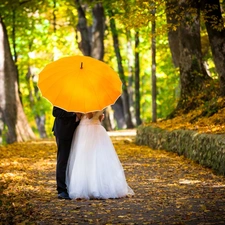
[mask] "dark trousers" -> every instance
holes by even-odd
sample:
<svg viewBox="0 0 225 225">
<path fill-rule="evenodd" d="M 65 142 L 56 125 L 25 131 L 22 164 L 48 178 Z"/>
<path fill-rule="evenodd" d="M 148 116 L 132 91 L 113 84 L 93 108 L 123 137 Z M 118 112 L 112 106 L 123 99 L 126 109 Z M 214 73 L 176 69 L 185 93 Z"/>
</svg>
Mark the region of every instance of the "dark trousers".
<svg viewBox="0 0 225 225">
<path fill-rule="evenodd" d="M 57 189 L 58 193 L 65 192 L 67 192 L 67 189 L 65 181 L 66 179 L 66 172 L 67 164 L 70 152 L 72 138 L 68 140 L 60 139 L 61 138 L 56 137 L 57 148 L 57 160 L 56 171 L 56 175 Z"/>
</svg>

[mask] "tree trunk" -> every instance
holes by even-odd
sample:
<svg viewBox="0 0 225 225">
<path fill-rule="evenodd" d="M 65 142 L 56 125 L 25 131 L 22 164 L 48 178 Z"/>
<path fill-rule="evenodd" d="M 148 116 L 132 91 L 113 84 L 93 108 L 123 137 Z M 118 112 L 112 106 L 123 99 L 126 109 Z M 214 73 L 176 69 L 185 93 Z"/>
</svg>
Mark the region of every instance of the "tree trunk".
<svg viewBox="0 0 225 225">
<path fill-rule="evenodd" d="M 119 129 L 124 129 L 126 128 L 126 124 L 124 119 L 124 115 L 123 106 L 122 98 L 119 98 L 113 106 L 112 104 L 112 108 L 114 111 L 114 118 L 116 119 L 117 123 L 118 130 Z"/>
<path fill-rule="evenodd" d="M 92 55 L 91 54 L 91 39 L 89 30 L 87 24 L 86 15 L 85 17 L 85 12 L 82 7 L 79 1 L 80 0 L 75 0 L 76 8 L 77 6 L 78 16 L 78 23 L 77 28 L 81 35 L 81 42 L 79 44 L 79 48 L 83 54 L 83 55 L 88 56 Z"/>
<path fill-rule="evenodd" d="M 168 29 L 169 29 L 168 34 L 168 39 L 172 57 L 173 63 L 175 67 L 179 67 L 179 60 L 180 52 L 178 43 L 179 43 L 178 31 L 179 21 L 178 23 L 179 18 L 176 16 L 179 15 L 178 2 L 177 0 L 167 0 L 166 3 L 166 14 Z"/>
<path fill-rule="evenodd" d="M 214 61 L 217 72 L 218 72 L 220 84 L 220 94 L 221 96 L 225 96 L 225 31 L 224 24 L 221 12 L 219 0 L 203 0 L 202 5 L 203 15 L 208 35 L 211 48 Z"/>
<path fill-rule="evenodd" d="M 141 124 L 142 122 L 140 116 L 140 68 L 139 51 L 138 49 L 139 45 L 139 33 L 140 32 L 136 31 L 135 36 L 135 110 L 136 122 L 137 126 Z"/>
<path fill-rule="evenodd" d="M 185 107 L 187 110 L 194 109 L 196 105 L 194 98 L 204 89 L 205 82 L 209 77 L 203 63 L 201 48 L 200 31 L 200 26 L 199 15 L 200 15 L 198 3 L 196 0 L 184 1 L 180 0 L 179 2 L 182 15 L 179 30 L 179 48 L 180 52 L 179 63 L 180 73 L 181 93 L 181 97 L 177 108 L 181 108 Z M 188 12 L 187 8 L 193 8 L 191 13 Z"/>
<path fill-rule="evenodd" d="M 110 26 L 113 38 L 113 42 L 114 48 L 116 55 L 118 67 L 119 74 L 123 84 L 123 95 L 122 93 L 123 104 L 125 116 L 125 120 L 126 122 L 127 128 L 132 128 L 134 127 L 132 122 L 131 117 L 129 101 L 129 97 L 127 88 L 126 81 L 122 64 L 122 58 L 120 53 L 118 36 L 114 18 L 113 19 L 114 14 L 113 14 L 112 10 L 108 10 L 108 11 L 110 18 Z"/>
<path fill-rule="evenodd" d="M 91 30 L 92 31 L 91 36 L 91 55 L 92 57 L 97 59 L 103 61 L 104 53 L 104 40 L 105 24 L 105 20 L 104 11 L 103 7 L 101 3 L 96 3 L 98 4 L 95 4 L 92 10 L 93 20 L 93 22 Z M 105 118 L 103 121 L 103 125 L 107 131 L 111 131 L 112 129 L 112 125 L 110 120 L 109 109 L 107 108 L 104 113 L 105 117 Z"/>
<path fill-rule="evenodd" d="M 101 3 L 97 3 L 94 7 L 92 11 L 93 17 L 92 32 L 91 55 L 91 56 L 102 61 L 103 61 L 104 53 L 104 37 L 105 25 L 105 21 L 104 10 Z"/>
<path fill-rule="evenodd" d="M 1 141 L 0 139 L 0 144 L 2 144 L 4 140 L 3 141 L 3 136 L 5 125 L 3 113 L 3 109 L 5 108 L 5 102 L 6 98 L 5 87 L 4 83 L 5 79 L 4 69 L 5 61 L 4 43 L 3 30 L 2 23 L 0 23 L 0 60 L 1 58 L 0 63 L 0 135 Z M 13 131 L 14 136 L 16 137 L 15 128 Z M 1 17 L 0 19 L 1 21 Z"/>
<path fill-rule="evenodd" d="M 3 141 L 4 124 L 3 119 L 3 114 L 1 108 L 0 109 L 0 145 L 3 144 L 4 139 Z M 0 74 L 0 80 L 1 78 L 1 72 Z M 1 92 L 0 94 L 0 99 L 1 97 Z M 1 64 L 0 67 L 1 69 Z M 1 98 L 0 100 L 1 102 Z"/>
<path fill-rule="evenodd" d="M 99 60 L 103 61 L 104 53 L 104 41 L 105 23 L 105 19 L 104 10 L 102 4 L 100 3 L 95 4 L 92 9 L 93 23 L 91 27 L 87 27 L 87 21 L 85 13 L 85 11 L 82 7 L 79 1 L 80 0 L 75 0 L 78 13 L 78 23 L 77 28 L 81 35 L 81 42 L 79 43 L 79 47 L 83 54 L 83 55 L 90 56 Z M 105 118 L 103 121 L 103 125 L 107 131 L 112 130 L 112 127 L 108 110 L 105 110 Z"/>
<path fill-rule="evenodd" d="M 157 107 L 156 100 L 157 96 L 156 89 L 157 85 L 156 84 L 156 40 L 155 33 L 156 27 L 155 16 L 155 12 L 153 12 L 154 20 L 153 18 L 152 25 L 152 37 L 151 41 L 152 47 L 151 45 L 152 59 L 152 63 L 151 67 L 152 71 L 152 122 L 156 122 L 157 120 Z"/>
<path fill-rule="evenodd" d="M 28 67 L 28 72 L 26 77 L 27 81 L 27 85 L 29 93 L 29 98 L 30 108 L 33 109 L 35 105 L 35 99 L 37 99 L 37 96 L 39 92 L 34 92 L 34 94 L 33 94 L 31 86 L 31 82 L 33 82 L 31 78 L 31 76 L 32 76 L 30 67 Z M 36 112 L 35 115 L 35 120 L 39 133 L 40 137 L 42 138 L 46 138 L 47 136 L 45 128 L 45 116 L 44 114 L 40 115 Z"/>
<path fill-rule="evenodd" d="M 112 131 L 112 129 L 113 131 L 110 117 L 109 108 L 108 106 L 104 111 L 104 115 L 105 117 L 103 121 L 102 122 L 103 125 L 107 131 Z"/>
<path fill-rule="evenodd" d="M 3 120 L 6 125 L 8 129 L 7 138 L 7 143 L 12 143 L 18 141 L 23 141 L 36 138 L 29 125 L 23 110 L 20 100 L 18 92 L 17 71 L 11 55 L 6 28 L 1 18 L 0 19 L 0 31 L 1 51 L 2 55 L 1 56 L 3 63 L 1 66 L 0 72 L 1 80 L 3 88 L 0 92 L 0 97 L 1 101 L 0 110 L 3 116 Z"/>
<path fill-rule="evenodd" d="M 47 136 L 46 132 L 45 127 L 46 118 L 45 115 L 35 115 L 35 120 L 39 133 L 41 138 L 46 138 Z"/>
<path fill-rule="evenodd" d="M 134 90 L 133 85 L 134 81 L 133 77 L 134 74 L 133 69 L 134 61 L 132 45 L 132 39 L 130 30 L 128 30 L 126 31 L 127 41 L 127 52 L 128 70 L 128 85 L 129 103 L 130 107 L 131 117 L 133 120 L 134 124 L 136 124 L 135 110 L 134 105 Z"/>
</svg>

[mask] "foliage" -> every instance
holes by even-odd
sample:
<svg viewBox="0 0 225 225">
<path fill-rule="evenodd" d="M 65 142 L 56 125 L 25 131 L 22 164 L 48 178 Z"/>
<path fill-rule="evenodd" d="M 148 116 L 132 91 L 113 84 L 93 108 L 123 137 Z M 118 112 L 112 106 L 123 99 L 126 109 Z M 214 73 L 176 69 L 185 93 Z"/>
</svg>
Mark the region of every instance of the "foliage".
<svg viewBox="0 0 225 225">
<path fill-rule="evenodd" d="M 113 4 L 114 8 L 118 11 L 117 17 L 122 23 L 126 25 L 128 29 L 135 28 L 133 29 L 138 29 L 142 27 L 148 27 L 150 26 L 150 22 L 153 20 L 153 16 L 152 11 L 157 11 L 158 13 L 160 9 L 161 11 L 161 6 L 164 5 L 164 2 L 160 0 L 149 2 L 150 1 L 136 0 L 131 0 L 129 1 L 124 0 L 120 1 L 115 1 Z"/>
<path fill-rule="evenodd" d="M 134 44 L 134 34 L 137 29 L 139 32 L 140 38 L 140 42 L 138 50 L 140 57 L 140 75 L 141 113 L 142 120 L 148 123 L 151 119 L 151 45 L 150 41 L 151 37 L 151 22 L 152 18 L 151 11 L 156 8 L 156 18 L 157 32 L 156 37 L 157 59 L 157 70 L 156 68 L 157 76 L 157 100 L 158 108 L 157 113 L 159 118 L 165 118 L 176 106 L 177 100 L 179 96 L 179 83 L 178 72 L 174 67 L 172 62 L 171 55 L 168 45 L 167 31 L 165 14 L 163 10 L 164 5 L 162 1 L 157 1 L 156 5 L 152 5 L 147 2 L 139 1 L 129 1 L 129 5 L 127 1 L 113 1 L 112 3 L 115 14 L 116 24 L 119 25 L 119 36 L 121 45 L 120 47 L 122 51 L 123 65 L 125 70 L 125 74 L 128 82 L 129 71 L 127 62 L 129 57 L 134 59 L 134 56 L 130 56 L 126 49 L 126 45 L 123 44 L 127 42 L 126 32 L 127 30 L 131 31 L 133 54 L 135 53 Z M 134 65 L 131 66 L 134 72 Z M 106 4 L 106 8 L 110 6 Z"/>
<path fill-rule="evenodd" d="M 51 137 L 52 120 L 51 115 L 52 108 L 51 104 L 41 97 L 41 93 L 38 90 L 37 86 L 38 74 L 46 64 L 64 55 L 69 55 L 80 52 L 77 49 L 74 32 L 74 28 L 70 24 L 76 23 L 71 15 L 74 11 L 74 6 L 65 1 L 61 1 L 54 6 L 52 1 L 45 0 L 41 1 L 33 1 L 15 2 L 10 0 L 10 1 L 0 4 L 1 14 L 6 25 L 11 46 L 11 50 L 14 60 L 17 58 L 16 64 L 19 72 L 19 87 L 22 99 L 24 110 L 35 133 L 37 133 L 37 130 L 34 117 L 44 115 L 48 118 L 46 126 L 47 132 Z M 54 13 L 56 17 L 55 24 L 53 19 Z M 11 37 L 15 34 L 15 39 Z"/>
<path fill-rule="evenodd" d="M 55 141 L 51 139 L 8 145 L 0 148 L 0 212 L 1 224 L 60 224 L 84 224 L 177 224 L 199 223 L 220 224 L 225 218 L 224 203 L 225 195 L 224 190 L 225 178 L 212 173 L 212 171 L 175 154 L 159 150 L 155 151 L 145 146 L 138 146 L 134 144 L 132 136 L 120 136 L 117 132 L 116 136 L 112 136 L 113 143 L 124 168 L 128 183 L 135 192 L 135 196 L 131 198 L 112 199 L 104 200 L 86 200 L 74 201 L 58 200 L 55 188 L 55 173 L 56 151 Z"/>
<path fill-rule="evenodd" d="M 170 130 L 181 129 L 185 129 L 197 131 L 200 133 L 204 133 L 221 134 L 225 132 L 225 128 L 224 124 L 225 120 L 225 109 L 224 98 L 215 96 L 208 101 L 204 101 L 199 98 L 201 96 L 196 96 L 196 102 L 200 103 L 195 109 L 190 111 L 186 113 L 182 110 L 176 114 L 176 116 L 170 119 L 163 120 L 159 120 L 158 122 L 153 124 L 153 125 L 161 128 Z M 151 123 L 146 123 L 145 126 L 152 125 Z"/>
<path fill-rule="evenodd" d="M 40 2 L 25 2 L 21 4 L 18 2 L 13 4 L 15 11 L 16 20 L 14 21 L 15 31 L 15 43 L 13 41 L 12 36 L 13 20 L 12 22 L 13 15 L 10 9 L 11 1 L 2 5 L 2 14 L 7 26 L 13 55 L 13 45 L 15 45 L 15 49 L 18 54 L 17 63 L 19 74 L 19 86 L 23 101 L 24 108 L 31 124 L 35 126 L 34 119 L 35 115 L 44 113 L 48 118 L 51 113 L 51 105 L 40 98 L 40 94 L 35 93 L 35 86 L 38 78 L 38 74 L 46 64 L 56 59 L 65 55 L 80 54 L 77 44 L 80 40 L 79 34 L 75 33 L 77 21 L 77 14 L 74 2 L 69 0 L 57 1 L 54 6 L 53 1 L 44 0 Z M 120 5 L 117 11 L 116 16 L 121 46 L 120 45 L 125 73 L 128 83 L 128 75 L 127 52 L 126 45 L 127 39 L 126 32 L 129 28 L 127 19 L 135 21 L 130 17 L 136 9 L 135 18 L 139 12 L 139 17 L 143 22 L 138 21 L 137 27 L 140 31 L 140 46 L 139 48 L 141 64 L 141 75 L 143 83 L 141 85 L 141 95 L 142 117 L 145 122 L 151 120 L 151 110 L 150 69 L 150 46 L 149 39 L 150 35 L 149 18 L 152 6 L 146 2 L 139 1 L 136 3 L 131 0 L 132 4 L 125 5 L 127 2 L 112 1 L 104 1 L 105 8 L 113 6 Z M 158 82 L 159 90 L 158 94 L 159 110 L 159 117 L 164 117 L 173 109 L 174 105 L 169 103 L 174 100 L 172 90 L 168 85 L 164 90 L 164 83 L 170 80 L 170 76 L 174 84 L 174 70 L 169 68 L 173 65 L 167 59 L 171 57 L 168 48 L 165 33 L 157 41 L 159 51 L 167 48 L 167 53 L 160 53 L 157 61 L 159 61 L 158 67 L 158 71 L 166 76 L 166 79 L 162 78 L 164 80 Z M 112 46 L 112 41 L 106 30 L 105 47 L 105 61 L 115 68 L 116 62 Z M 90 7 L 86 5 L 88 21 L 91 23 Z M 158 30 L 164 22 L 165 18 L 161 18 L 159 23 Z M 31 72 L 31 78 L 28 80 L 27 75 L 29 68 Z M 134 29 L 132 29 L 132 43 L 134 43 Z M 31 104 L 31 94 L 33 99 L 33 104 Z M 168 93 L 169 98 L 163 97 Z M 28 81 L 31 84 L 29 90 Z M 124 11 L 128 6 L 129 10 Z M 50 129 L 46 131 L 50 134 Z M 158 9 L 160 4 L 158 2 Z M 145 9 L 142 13 L 143 7 Z"/>
<path fill-rule="evenodd" d="M 35 115 L 44 115 L 48 118 L 46 127 L 48 135 L 51 135 L 51 126 L 52 122 L 51 111 L 51 104 L 40 97 L 41 95 L 35 91 L 38 75 L 45 65 L 54 60 L 67 55 L 81 54 L 78 47 L 80 39 L 79 33 L 76 28 L 77 24 L 77 11 L 73 0 L 59 0 L 54 1 L 50 0 L 18 1 L 9 0 L 0 3 L 0 13 L 6 24 L 14 60 L 17 52 L 17 65 L 19 73 L 19 87 L 23 102 L 25 112 L 34 130 L 37 130 L 35 123 Z M 173 65 L 167 38 L 168 26 L 165 11 L 165 1 L 159 0 L 153 2 L 138 0 L 112 0 L 114 1 L 104 0 L 103 3 L 106 15 L 105 52 L 104 61 L 106 62 L 116 70 L 116 60 L 114 50 L 113 52 L 112 38 L 109 32 L 109 18 L 106 10 L 110 8 L 114 10 L 116 23 L 119 35 L 120 46 L 127 83 L 129 79 L 128 57 L 134 59 L 134 34 L 138 29 L 140 36 L 140 44 L 138 49 L 140 56 L 140 62 L 141 68 L 140 72 L 141 114 L 142 121 L 147 124 L 151 119 L 151 45 L 150 41 L 151 37 L 151 22 L 153 18 L 152 11 L 155 10 L 156 14 L 156 32 L 157 66 L 156 70 L 157 76 L 157 118 L 166 118 L 176 107 L 180 92 L 179 81 L 179 72 Z M 214 64 L 205 27 L 203 23 L 201 24 L 202 40 L 202 48 L 205 61 L 209 66 L 209 70 L 213 79 L 217 79 L 217 75 Z M 86 10 L 88 23 L 92 23 L 91 7 L 99 0 L 90 1 L 81 1 Z M 127 31 L 130 30 L 133 53 L 127 52 Z M 28 80 L 27 75 L 30 68 L 31 76 Z M 31 95 L 32 94 L 33 102 L 31 105 Z M 191 7 L 188 12 L 193 13 Z M 15 41 L 13 37 L 15 31 Z M 132 68 L 134 72 L 134 62 Z"/>
</svg>

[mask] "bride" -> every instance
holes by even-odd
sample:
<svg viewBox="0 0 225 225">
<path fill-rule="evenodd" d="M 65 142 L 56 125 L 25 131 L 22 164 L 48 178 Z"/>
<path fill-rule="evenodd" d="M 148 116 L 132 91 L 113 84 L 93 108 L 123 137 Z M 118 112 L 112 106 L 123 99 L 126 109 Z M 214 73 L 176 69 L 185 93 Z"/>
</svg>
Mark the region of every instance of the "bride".
<svg viewBox="0 0 225 225">
<path fill-rule="evenodd" d="M 104 116 L 102 111 L 100 111 L 82 115 L 80 123 L 74 134 L 69 158 L 68 162 L 66 180 L 68 191 L 70 198 L 75 199 L 81 198 L 88 199 L 96 199 L 119 198 L 134 194 L 133 190 L 127 184 L 123 168 L 117 155 L 111 140 L 101 122 Z"/>
</svg>

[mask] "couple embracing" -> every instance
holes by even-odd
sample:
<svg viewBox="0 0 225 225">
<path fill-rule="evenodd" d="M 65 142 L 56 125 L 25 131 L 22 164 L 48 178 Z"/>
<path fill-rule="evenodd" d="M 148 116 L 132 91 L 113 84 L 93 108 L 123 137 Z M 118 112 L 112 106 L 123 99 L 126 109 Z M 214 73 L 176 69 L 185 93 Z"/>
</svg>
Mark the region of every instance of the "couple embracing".
<svg viewBox="0 0 225 225">
<path fill-rule="evenodd" d="M 101 124 L 102 119 L 104 118 L 103 111 L 99 111 L 91 113 L 83 114 L 69 112 L 57 107 L 53 107 L 53 115 L 55 118 L 53 129 L 57 145 L 57 155 L 56 178 L 58 197 L 60 199 L 99 199 L 118 198 L 128 196 L 134 194 L 133 190 L 127 184 L 123 168 L 117 155 L 113 145 L 105 129 Z"/>
</svg>

